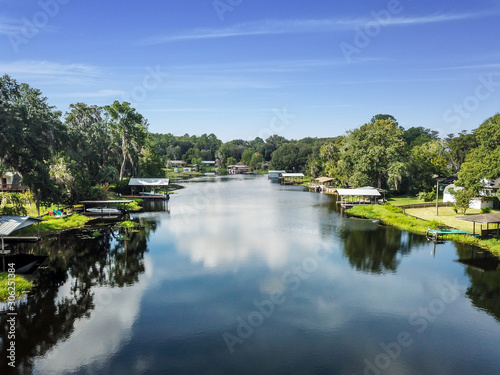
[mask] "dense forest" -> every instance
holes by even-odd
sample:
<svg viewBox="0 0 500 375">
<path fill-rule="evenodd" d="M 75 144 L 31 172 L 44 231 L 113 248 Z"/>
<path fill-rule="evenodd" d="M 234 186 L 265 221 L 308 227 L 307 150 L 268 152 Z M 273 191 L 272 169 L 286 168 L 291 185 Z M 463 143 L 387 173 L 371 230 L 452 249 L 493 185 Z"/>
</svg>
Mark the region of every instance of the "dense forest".
<svg viewBox="0 0 500 375">
<path fill-rule="evenodd" d="M 435 185 L 436 177 L 447 177 L 458 173 L 458 184 L 476 192 L 480 188 L 482 179 L 494 180 L 500 176 L 500 114 L 494 115 L 470 133 L 465 131 L 440 138 L 438 132 L 419 126 L 404 129 L 392 115 L 375 115 L 369 122 L 338 137 L 291 140 L 275 134 L 264 140 L 258 137 L 250 141 L 238 139 L 223 143 L 215 134 L 189 135 L 156 134 L 148 131 L 148 121 L 128 103 L 116 101 L 104 107 L 82 103 L 72 104 L 64 114 L 48 104 L 48 100 L 39 90 L 5 75 L 0 80 L 0 175 L 8 171 L 18 172 L 38 203 L 73 202 L 82 198 L 97 198 L 103 196 L 109 184 L 118 184 L 130 177 L 164 177 L 169 160 L 182 160 L 190 164 L 199 164 L 203 160 L 212 160 L 221 172 L 228 165 L 239 163 L 247 165 L 253 170 L 269 168 L 306 173 L 312 177 L 325 176 L 333 177 L 338 186 L 356 187 L 369 185 L 390 190 L 396 193 L 414 194 L 431 191 Z"/>
</svg>

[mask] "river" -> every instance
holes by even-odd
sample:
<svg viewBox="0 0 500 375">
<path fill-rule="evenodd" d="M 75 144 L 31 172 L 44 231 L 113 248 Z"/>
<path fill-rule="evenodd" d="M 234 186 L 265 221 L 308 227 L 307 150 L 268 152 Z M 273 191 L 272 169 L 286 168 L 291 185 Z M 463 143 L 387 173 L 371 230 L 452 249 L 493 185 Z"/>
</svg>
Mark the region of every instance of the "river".
<svg viewBox="0 0 500 375">
<path fill-rule="evenodd" d="M 473 247 L 449 242 L 435 245 L 422 236 L 379 225 L 375 221 L 347 218 L 338 211 L 333 196 L 306 192 L 302 187 L 280 185 L 267 180 L 266 176 L 232 176 L 196 179 L 183 183 L 185 188 L 172 195 L 168 207 L 159 204 L 131 217 L 142 225 L 137 229 L 99 227 L 50 236 L 35 244 L 18 245 L 17 250 L 50 256 L 34 277 L 39 287 L 16 307 L 15 368 L 17 373 L 36 374 L 451 374 L 498 374 L 500 370 L 500 269 L 496 259 Z M 7 364 L 7 315 L 0 316 L 3 327 L 0 364 L 3 373 L 16 373 Z"/>
</svg>

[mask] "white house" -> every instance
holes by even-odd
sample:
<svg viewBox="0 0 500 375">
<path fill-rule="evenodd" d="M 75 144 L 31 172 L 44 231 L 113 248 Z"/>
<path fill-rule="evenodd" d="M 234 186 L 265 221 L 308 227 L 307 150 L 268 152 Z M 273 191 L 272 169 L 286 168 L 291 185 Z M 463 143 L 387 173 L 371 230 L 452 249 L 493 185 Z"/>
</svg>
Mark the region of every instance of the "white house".
<svg viewBox="0 0 500 375">
<path fill-rule="evenodd" d="M 486 208 L 493 208 L 493 200 L 489 199 L 485 197 L 478 197 L 471 199 L 469 204 L 469 208 L 479 209 Z M 448 202 L 455 203 L 456 201 L 454 196 L 450 193 L 450 189 L 456 190 L 455 191 L 464 189 L 464 187 L 458 186 L 458 187 L 453 184 L 450 184 L 445 187 L 443 195 L 443 202 Z"/>
</svg>

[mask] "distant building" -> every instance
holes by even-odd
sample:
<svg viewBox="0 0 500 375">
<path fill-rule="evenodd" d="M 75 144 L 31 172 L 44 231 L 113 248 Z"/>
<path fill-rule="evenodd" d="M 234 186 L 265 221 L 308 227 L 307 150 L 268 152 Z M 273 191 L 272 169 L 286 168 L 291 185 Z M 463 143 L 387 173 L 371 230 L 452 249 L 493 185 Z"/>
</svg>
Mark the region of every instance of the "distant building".
<svg viewBox="0 0 500 375">
<path fill-rule="evenodd" d="M 227 166 L 228 172 L 230 174 L 241 174 L 246 173 L 250 171 L 250 168 L 248 167 L 249 166 L 236 164 L 237 165 L 231 165 Z"/>
<path fill-rule="evenodd" d="M 500 184 L 500 178 L 498 178 L 494 180 L 483 179 L 482 178 L 481 183 L 483 187 L 479 193 L 480 196 L 488 196 L 486 197 L 493 196 L 497 196 L 498 191 Z"/>
<path fill-rule="evenodd" d="M 5 172 L 0 178 L 0 191 L 22 191 L 27 190 L 21 184 L 21 176 L 19 173 L 13 172 Z"/>
<path fill-rule="evenodd" d="M 202 166 L 207 167 L 214 167 L 215 165 L 215 161 L 202 161 L 201 164 Z"/>
<path fill-rule="evenodd" d="M 493 200 L 487 196 L 482 196 L 480 197 L 472 198 L 469 203 L 469 208 L 477 209 L 488 208 L 493 208 Z M 453 184 L 450 184 L 445 187 L 443 195 L 443 202 L 448 202 L 455 203 L 456 201 L 454 196 L 450 192 L 450 188 L 456 191 L 464 189 L 464 187 L 458 186 L 458 187 Z"/>
<path fill-rule="evenodd" d="M 185 161 L 181 160 L 169 160 L 167 163 L 167 167 L 184 167 L 188 164 Z"/>
</svg>

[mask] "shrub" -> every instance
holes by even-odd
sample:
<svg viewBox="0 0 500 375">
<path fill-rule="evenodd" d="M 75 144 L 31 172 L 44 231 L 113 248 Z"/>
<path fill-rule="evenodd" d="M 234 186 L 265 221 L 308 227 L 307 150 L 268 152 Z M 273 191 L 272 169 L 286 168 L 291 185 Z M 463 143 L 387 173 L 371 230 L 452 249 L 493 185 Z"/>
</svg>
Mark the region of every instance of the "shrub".
<svg viewBox="0 0 500 375">
<path fill-rule="evenodd" d="M 436 199 L 436 195 L 435 191 L 432 191 L 428 192 L 422 192 L 418 193 L 417 198 L 426 202 L 431 202 L 435 200 Z"/>
<path fill-rule="evenodd" d="M 481 208 L 480 213 L 483 214 L 491 213 L 491 208 L 487 207 L 483 208 Z"/>
</svg>

